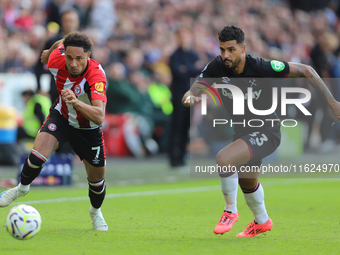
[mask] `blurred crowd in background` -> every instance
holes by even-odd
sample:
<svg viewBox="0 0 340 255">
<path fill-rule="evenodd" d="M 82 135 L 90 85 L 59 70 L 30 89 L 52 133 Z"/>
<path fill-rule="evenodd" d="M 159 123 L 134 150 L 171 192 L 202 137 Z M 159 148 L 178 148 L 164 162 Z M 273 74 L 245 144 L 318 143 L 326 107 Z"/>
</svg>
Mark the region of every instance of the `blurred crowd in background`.
<svg viewBox="0 0 340 255">
<path fill-rule="evenodd" d="M 219 54 L 218 31 L 228 24 L 236 24 L 244 30 L 246 37 L 247 53 L 258 57 L 309 64 L 324 78 L 340 78 L 340 0 L 304 1 L 262 0 L 74 0 L 0 0 L 0 73 L 35 73 L 37 77 L 37 92 L 40 92 L 39 76 L 48 70 L 38 62 L 43 49 L 69 32 L 79 30 L 89 35 L 94 43 L 91 57 L 102 65 L 108 78 L 107 91 L 108 100 L 107 112 L 111 114 L 131 113 L 131 116 L 142 117 L 143 121 L 132 119 L 140 129 L 145 131 L 146 141 L 150 136 L 156 140 L 158 148 L 151 142 L 146 144 L 150 152 L 161 151 L 166 152 L 174 135 L 171 130 L 171 115 L 176 112 L 174 99 L 180 97 L 190 86 L 189 77 L 194 78 L 207 63 Z M 313 97 L 309 107 L 312 112 L 321 112 L 323 121 L 319 130 L 322 142 L 319 149 L 324 151 L 337 145 L 338 133 L 329 131 L 329 127 L 333 120 L 321 99 L 316 93 L 312 91 Z M 171 63 L 173 54 L 180 48 L 185 52 L 191 52 L 190 58 L 195 61 L 188 63 L 181 59 Z M 186 79 L 181 88 L 176 88 L 179 82 L 174 82 L 176 70 L 183 75 L 175 79 Z M 340 89 L 334 84 L 329 86 L 338 101 L 340 99 Z M 309 133 L 315 120 L 308 120 Z M 52 88 L 48 95 L 54 100 Z M 171 162 L 175 166 L 184 162 Z M 304 148 L 309 147 L 308 138 Z M 175 124 L 181 126 L 181 121 Z"/>
</svg>

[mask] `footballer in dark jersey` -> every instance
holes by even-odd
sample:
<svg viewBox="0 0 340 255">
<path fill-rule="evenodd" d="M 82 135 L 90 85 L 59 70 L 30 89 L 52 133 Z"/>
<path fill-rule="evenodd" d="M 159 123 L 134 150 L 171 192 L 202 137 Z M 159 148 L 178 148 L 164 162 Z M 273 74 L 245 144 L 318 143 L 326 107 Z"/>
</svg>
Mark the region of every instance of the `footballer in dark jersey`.
<svg viewBox="0 0 340 255">
<path fill-rule="evenodd" d="M 247 95 L 247 89 L 251 86 L 253 95 L 253 105 L 255 109 L 270 109 L 272 105 L 272 79 L 261 79 L 264 78 L 286 78 L 289 74 L 289 66 L 287 62 L 282 62 L 274 60 L 270 61 L 264 60 L 260 58 L 255 58 L 250 55 L 246 55 L 245 58 L 246 59 L 244 68 L 242 73 L 238 74 L 227 68 L 221 56 L 218 56 L 205 67 L 198 79 L 198 81 L 208 81 L 209 83 L 224 84 L 229 84 L 236 85 L 243 93 L 243 95 Z M 246 124 L 248 120 L 255 119 L 261 119 L 266 127 L 273 126 L 271 122 L 266 122 L 265 119 L 279 119 L 275 113 L 275 112 L 268 115 L 263 115 L 261 116 L 253 114 L 248 107 L 244 107 L 245 111 L 243 115 L 233 115 L 233 121 L 238 123 L 245 122 L 245 125 L 234 125 L 236 135 L 237 134 L 244 134 L 256 131 L 251 127 Z M 226 89 L 220 88 L 218 91 L 223 103 L 229 114 L 233 114 L 233 94 Z"/>
<path fill-rule="evenodd" d="M 272 85 L 262 81 L 256 82 L 261 78 L 297 78 L 302 77 L 307 78 L 309 83 L 320 93 L 327 102 L 330 110 L 335 118 L 340 119 L 340 103 L 335 100 L 325 84 L 312 67 L 303 64 L 273 60 L 269 61 L 259 58 L 255 58 L 245 53 L 244 32 L 238 26 L 225 26 L 219 33 L 220 54 L 205 67 L 190 89 L 184 95 L 182 101 L 184 105 L 189 107 L 202 101 L 200 96 L 207 87 L 206 82 L 212 84 L 211 80 L 217 84 L 231 84 L 235 86 L 245 94 L 250 86 L 253 89 L 253 105 L 255 109 L 269 109 L 272 105 Z M 239 217 L 236 205 L 237 192 L 239 184 L 243 192 L 247 204 L 254 215 L 255 220 L 247 226 L 245 230 L 236 236 L 241 237 L 250 237 L 271 230 L 273 224 L 267 213 L 264 201 L 264 190 L 258 179 L 259 173 L 245 173 L 240 171 L 241 167 L 247 165 L 260 167 L 263 158 L 274 152 L 280 144 L 280 122 L 267 122 L 264 126 L 253 128 L 246 125 L 235 125 L 233 142 L 220 150 L 216 157 L 216 165 L 230 171 L 220 171 L 221 186 L 225 201 L 224 212 L 214 230 L 215 234 L 222 234 L 230 231 L 233 225 Z M 229 115 L 235 122 L 246 122 L 252 119 L 278 119 L 274 111 L 266 116 L 254 115 L 245 102 L 243 115 L 233 115 L 233 94 L 227 89 L 219 88 L 218 92 Z"/>
</svg>

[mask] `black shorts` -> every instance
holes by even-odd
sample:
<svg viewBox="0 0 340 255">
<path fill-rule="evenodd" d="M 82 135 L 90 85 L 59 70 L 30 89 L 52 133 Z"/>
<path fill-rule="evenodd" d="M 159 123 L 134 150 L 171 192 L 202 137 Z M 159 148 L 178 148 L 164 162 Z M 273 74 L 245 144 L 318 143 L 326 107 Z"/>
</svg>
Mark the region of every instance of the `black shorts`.
<svg viewBox="0 0 340 255">
<path fill-rule="evenodd" d="M 241 139 L 245 141 L 247 144 L 251 153 L 251 159 L 243 166 L 260 166 L 262 163 L 262 159 L 271 154 L 277 149 L 280 144 L 281 138 L 281 133 L 278 127 L 273 129 L 265 130 L 260 130 L 253 132 L 249 134 L 234 136 L 233 140 Z"/>
<path fill-rule="evenodd" d="M 103 139 L 103 135 L 102 128 L 100 127 L 93 129 L 77 129 L 69 125 L 68 121 L 61 115 L 60 115 L 58 111 L 51 109 L 50 114 L 47 119 L 44 123 L 39 132 L 46 132 L 54 136 L 58 140 L 60 148 L 66 141 L 70 141 L 69 142 L 75 152 L 80 158 L 81 160 L 85 159 L 87 161 L 92 165 L 96 167 L 101 167 L 106 165 L 105 144 Z"/>
</svg>

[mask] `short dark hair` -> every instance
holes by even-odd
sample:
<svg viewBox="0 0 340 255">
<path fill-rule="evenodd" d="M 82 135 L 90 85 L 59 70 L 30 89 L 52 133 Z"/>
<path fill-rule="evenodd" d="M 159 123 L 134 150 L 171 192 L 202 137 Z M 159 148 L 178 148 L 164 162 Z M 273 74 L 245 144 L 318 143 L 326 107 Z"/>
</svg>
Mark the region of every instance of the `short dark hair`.
<svg viewBox="0 0 340 255">
<path fill-rule="evenodd" d="M 30 89 L 26 89 L 28 90 L 24 90 L 21 95 L 24 96 L 31 96 L 35 95 L 34 91 Z"/>
<path fill-rule="evenodd" d="M 243 43 L 245 38 L 244 33 L 242 29 L 235 25 L 227 25 L 229 26 L 225 26 L 218 34 L 218 37 L 220 42 L 224 42 L 228 41 L 235 40 L 238 44 Z"/>
<path fill-rule="evenodd" d="M 69 8 L 63 11 L 60 15 L 62 18 L 65 14 L 69 13 L 73 13 L 72 12 L 77 14 L 79 18 L 79 14 L 77 10 L 78 9 L 76 9 L 72 7 Z"/>
<path fill-rule="evenodd" d="M 78 47 L 82 47 L 84 50 L 84 52 L 90 52 L 93 45 L 92 41 L 91 40 L 86 34 L 78 32 L 71 32 L 73 33 L 69 33 L 64 39 L 64 42 L 63 42 L 65 49 L 65 51 L 68 46 Z"/>
</svg>

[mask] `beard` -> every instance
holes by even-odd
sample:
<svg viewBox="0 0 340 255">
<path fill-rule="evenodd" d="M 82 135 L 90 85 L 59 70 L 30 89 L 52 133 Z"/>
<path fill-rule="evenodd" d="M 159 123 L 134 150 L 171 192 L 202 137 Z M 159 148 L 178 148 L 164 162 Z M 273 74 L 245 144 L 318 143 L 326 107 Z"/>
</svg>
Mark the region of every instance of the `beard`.
<svg viewBox="0 0 340 255">
<path fill-rule="evenodd" d="M 232 61 L 228 59 L 224 59 L 224 63 L 227 61 L 231 62 L 231 63 L 230 67 L 229 65 L 225 65 L 226 69 L 230 71 L 234 70 L 239 64 L 241 61 L 241 59 L 236 59 L 233 61 Z"/>
<path fill-rule="evenodd" d="M 74 74 L 69 73 L 69 74 L 72 78 L 76 78 L 79 77 L 79 74 L 76 75 Z"/>
<path fill-rule="evenodd" d="M 71 73 L 70 69 L 71 70 L 72 69 L 67 67 L 69 66 L 66 65 L 66 69 L 68 73 L 72 78 L 76 78 L 80 76 L 80 72 L 79 74 L 75 74 Z"/>
<path fill-rule="evenodd" d="M 68 73 L 72 78 L 76 78 L 79 77 L 80 74 L 73 74 L 69 71 L 67 67 L 66 68 Z"/>
</svg>

